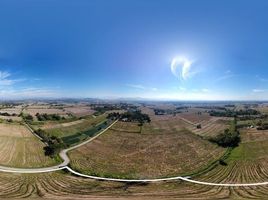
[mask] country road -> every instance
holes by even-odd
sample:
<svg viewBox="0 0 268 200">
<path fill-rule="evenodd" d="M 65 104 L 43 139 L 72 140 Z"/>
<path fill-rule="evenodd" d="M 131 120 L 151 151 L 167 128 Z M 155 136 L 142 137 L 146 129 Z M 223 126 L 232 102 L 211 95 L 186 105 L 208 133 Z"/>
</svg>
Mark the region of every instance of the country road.
<svg viewBox="0 0 268 200">
<path fill-rule="evenodd" d="M 108 181 L 123 182 L 156 182 L 165 181 L 180 180 L 196 184 L 206 185 L 211 186 L 234 187 L 240 187 L 255 186 L 268 185 L 268 182 L 248 183 L 213 183 L 201 181 L 193 180 L 192 181 L 191 177 L 184 177 L 180 176 L 172 177 L 161 178 L 151 179 L 127 179 L 109 178 L 94 176 L 92 176 L 80 173 L 75 171 L 67 165 L 71 162 L 67 154 L 68 152 L 69 151 L 75 149 L 90 142 L 98 137 L 105 132 L 117 122 L 119 120 L 116 120 L 109 126 L 90 139 L 83 142 L 67 149 L 62 150 L 59 155 L 64 160 L 61 164 L 49 167 L 39 168 L 17 168 L 2 166 L 0 164 L 0 172 L 13 173 L 23 173 L 27 174 L 38 173 L 45 173 L 57 171 L 62 170 L 67 170 L 73 174 L 74 174 L 81 177 L 93 179 L 98 180 Z M 27 128 L 31 130 L 32 134 L 33 133 L 35 132 L 31 129 L 31 127 L 26 124 Z M 38 137 L 40 136 L 35 135 Z"/>
</svg>

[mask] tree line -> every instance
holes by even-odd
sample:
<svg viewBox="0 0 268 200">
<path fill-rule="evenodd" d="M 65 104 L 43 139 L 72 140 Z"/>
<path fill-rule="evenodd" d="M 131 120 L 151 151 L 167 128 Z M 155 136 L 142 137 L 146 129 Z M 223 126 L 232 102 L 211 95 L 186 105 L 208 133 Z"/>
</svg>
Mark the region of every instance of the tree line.
<svg viewBox="0 0 268 200">
<path fill-rule="evenodd" d="M 114 113 L 109 113 L 107 117 L 109 119 L 119 119 L 120 121 L 135 122 L 139 122 L 141 125 L 146 122 L 149 123 L 151 122 L 149 115 L 142 113 L 140 113 L 142 112 L 138 110 L 136 111 L 128 111 L 124 113 L 112 112 Z"/>
</svg>

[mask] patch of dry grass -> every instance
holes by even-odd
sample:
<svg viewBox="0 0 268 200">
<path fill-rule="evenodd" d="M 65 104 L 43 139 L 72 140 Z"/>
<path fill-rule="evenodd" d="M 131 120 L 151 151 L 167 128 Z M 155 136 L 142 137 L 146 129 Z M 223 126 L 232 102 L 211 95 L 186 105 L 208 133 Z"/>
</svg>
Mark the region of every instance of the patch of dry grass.
<svg viewBox="0 0 268 200">
<path fill-rule="evenodd" d="M 139 178 L 158 177 L 178 175 L 189 173 L 194 171 L 205 165 L 209 162 L 219 157 L 224 153 L 224 149 L 218 147 L 190 132 L 186 130 L 176 131 L 168 133 L 163 132 L 159 133 L 151 131 L 150 135 L 146 129 L 146 133 L 139 134 L 128 130 L 133 130 L 133 124 L 130 128 L 126 128 L 127 131 L 115 129 L 119 126 L 117 125 L 114 130 L 112 128 L 95 140 L 69 153 L 72 167 L 80 171 L 90 174 L 96 174 L 104 176 L 132 177 Z"/>
<path fill-rule="evenodd" d="M 40 167 L 47 166 L 55 164 L 55 161 L 49 157 L 45 156 L 43 149 L 44 145 L 41 141 L 31 134 L 29 130 L 25 127 L 21 125 L 11 124 L 5 124 L 1 123 L 0 126 L 0 165 L 10 166 L 15 167 Z"/>
</svg>

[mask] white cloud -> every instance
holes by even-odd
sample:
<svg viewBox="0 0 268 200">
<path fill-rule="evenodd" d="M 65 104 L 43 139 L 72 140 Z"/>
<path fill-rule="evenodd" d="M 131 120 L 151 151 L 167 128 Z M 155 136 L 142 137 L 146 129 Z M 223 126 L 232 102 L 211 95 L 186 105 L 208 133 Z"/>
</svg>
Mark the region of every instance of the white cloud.
<svg viewBox="0 0 268 200">
<path fill-rule="evenodd" d="M 144 90 L 146 88 L 142 85 L 136 84 L 125 84 L 129 87 L 131 87 L 136 89 L 140 89 Z"/>
<path fill-rule="evenodd" d="M 12 74 L 6 71 L 1 71 L 0 69 L 0 96 L 1 98 L 10 99 L 29 98 L 38 97 L 53 97 L 57 94 L 56 90 L 52 89 L 44 88 L 39 88 L 28 86 L 26 86 L 22 88 L 21 85 L 16 84 L 16 83 L 24 81 L 31 81 L 34 79 L 24 79 L 18 78 L 20 79 L 14 79 L 12 78 Z"/>
<path fill-rule="evenodd" d="M 27 79 L 14 79 L 8 78 L 12 75 L 8 72 L 4 71 L 0 71 L 0 86 L 10 86 L 18 82 L 24 81 Z"/>
<path fill-rule="evenodd" d="M 222 76 L 218 77 L 215 81 L 216 82 L 224 80 L 231 78 L 235 76 L 230 70 L 228 70 L 224 72 Z"/>
<path fill-rule="evenodd" d="M 171 63 L 171 71 L 173 74 L 175 76 L 181 80 L 186 80 L 191 77 L 197 73 L 197 71 L 193 71 L 192 68 L 193 61 L 190 60 L 184 57 L 177 57 L 173 59 Z"/>
<path fill-rule="evenodd" d="M 205 93 L 211 92 L 210 91 L 210 90 L 206 88 L 203 88 L 201 91 Z"/>
<path fill-rule="evenodd" d="M 151 87 L 146 87 L 142 85 L 138 84 L 126 84 L 126 86 L 137 89 L 142 90 L 153 91 L 154 92 L 158 91 L 158 88 L 154 87 L 150 88 Z"/>
<path fill-rule="evenodd" d="M 186 88 L 180 86 L 179 89 L 179 90 L 184 91 L 186 91 Z"/>
<path fill-rule="evenodd" d="M 15 88 L 4 89 L 0 90 L 0 97 L 3 97 L 7 99 L 17 98 L 25 98 L 42 97 L 53 97 L 57 96 L 57 92 L 55 90 L 44 88 L 32 88 L 28 87 L 30 88 L 14 89 Z"/>
<path fill-rule="evenodd" d="M 256 75 L 256 77 L 259 81 L 264 82 L 268 82 L 268 79 L 260 77 L 261 76 Z"/>
<path fill-rule="evenodd" d="M 263 89 L 253 89 L 252 92 L 257 93 L 261 93 L 267 91 Z"/>
</svg>

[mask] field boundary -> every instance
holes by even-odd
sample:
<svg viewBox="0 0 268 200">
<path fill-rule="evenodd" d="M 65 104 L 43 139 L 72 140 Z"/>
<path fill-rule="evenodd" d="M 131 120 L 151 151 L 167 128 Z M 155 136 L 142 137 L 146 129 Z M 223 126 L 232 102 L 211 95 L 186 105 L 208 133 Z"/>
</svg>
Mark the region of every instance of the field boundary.
<svg viewBox="0 0 268 200">
<path fill-rule="evenodd" d="M 59 155 L 64 161 L 64 162 L 58 165 L 50 167 L 42 168 L 29 168 L 25 169 L 21 168 L 16 168 L 10 167 L 0 166 L 0 172 L 11 173 L 31 174 L 36 173 L 46 173 L 58 171 L 63 170 L 67 170 L 71 173 L 77 176 L 85 178 L 90 178 L 90 179 L 106 181 L 123 182 L 158 182 L 167 181 L 180 180 L 196 184 L 212 186 L 235 187 L 244 187 L 255 186 L 268 185 L 268 182 L 248 183 L 215 183 L 193 180 L 192 181 L 191 177 L 187 176 L 184 177 L 180 176 L 161 178 L 149 179 L 129 179 L 111 178 L 95 176 L 88 175 L 80 173 L 74 170 L 70 167 L 67 165 L 71 162 L 67 154 L 68 152 L 69 151 L 75 149 L 90 142 L 98 137 L 105 132 L 115 124 L 118 120 L 116 120 L 110 125 L 106 128 L 90 139 L 70 148 L 62 150 Z M 33 130 L 28 126 L 27 126 L 31 131 L 33 134 Z"/>
</svg>

